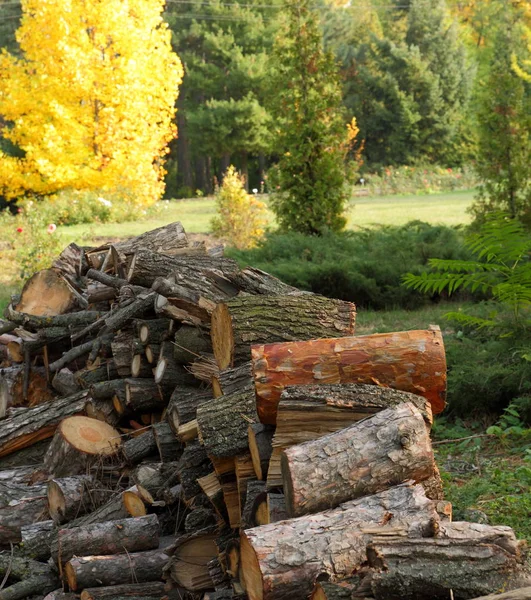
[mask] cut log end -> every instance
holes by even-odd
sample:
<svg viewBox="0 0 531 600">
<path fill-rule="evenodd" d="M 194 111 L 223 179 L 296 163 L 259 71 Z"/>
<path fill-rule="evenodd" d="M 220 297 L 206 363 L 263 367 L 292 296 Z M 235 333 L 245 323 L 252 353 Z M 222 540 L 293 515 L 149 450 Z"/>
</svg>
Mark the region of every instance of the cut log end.
<svg viewBox="0 0 531 600">
<path fill-rule="evenodd" d="M 218 304 L 212 313 L 211 328 L 211 336 L 214 355 L 219 368 L 224 369 L 232 366 L 234 346 L 234 339 L 229 310 L 225 304 Z"/>
<path fill-rule="evenodd" d="M 69 589 L 73 591 L 77 591 L 77 580 L 75 570 L 70 563 L 67 563 L 64 568 L 64 576 L 66 579 Z"/>
<path fill-rule="evenodd" d="M 263 584 L 260 566 L 255 551 L 243 532 L 240 541 L 240 556 L 241 570 L 243 577 L 243 583 L 250 600 L 263 600 Z"/>
<path fill-rule="evenodd" d="M 66 511 L 66 499 L 60 486 L 53 480 L 48 482 L 47 493 L 47 498 L 50 515 L 54 521 L 58 522 L 62 515 L 64 515 Z"/>
<path fill-rule="evenodd" d="M 60 428 L 62 435 L 73 447 L 82 452 L 88 454 L 111 455 L 116 453 L 121 444 L 121 439 L 118 431 L 106 423 L 92 418 L 80 416 L 75 416 L 66 419 L 61 423 Z"/>
<path fill-rule="evenodd" d="M 123 503 L 126 510 L 132 517 L 136 517 L 145 516 L 147 513 L 146 507 L 144 501 L 140 496 L 140 495 L 131 491 L 125 491 L 123 495 Z"/>
</svg>

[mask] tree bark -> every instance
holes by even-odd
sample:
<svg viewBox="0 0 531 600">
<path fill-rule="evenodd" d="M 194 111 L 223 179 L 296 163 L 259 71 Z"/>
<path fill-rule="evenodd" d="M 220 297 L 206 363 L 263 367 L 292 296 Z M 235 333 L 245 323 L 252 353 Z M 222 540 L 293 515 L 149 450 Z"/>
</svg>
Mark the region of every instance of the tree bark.
<svg viewBox="0 0 531 600">
<path fill-rule="evenodd" d="M 62 529 L 58 532 L 57 543 L 54 547 L 54 559 L 58 565 L 64 565 L 75 556 L 82 556 L 111 555 L 157 549 L 159 544 L 159 523 L 156 515 L 147 515 L 141 517 L 110 521 L 102 523 L 98 523 L 69 529 Z"/>
<path fill-rule="evenodd" d="M 11 579 L 18 579 L 19 581 L 1 590 L 0 591 L 0 600 L 21 600 L 33 596 L 46 594 L 51 591 L 57 589 L 60 583 L 56 575 L 48 565 L 33 560 L 11 556 L 7 554 L 0 554 L 0 576 L 5 577 L 6 573 Z"/>
<path fill-rule="evenodd" d="M 159 550 L 150 551 L 119 555 L 74 557 L 65 564 L 65 578 L 71 590 L 75 591 L 100 585 L 109 586 L 129 583 L 133 579 L 138 583 L 161 580 L 162 571 L 169 558 L 165 553 Z"/>
<path fill-rule="evenodd" d="M 250 600 L 290 600 L 307 597 L 311 593 L 315 579 L 320 575 L 329 575 L 332 581 L 346 578 L 366 560 L 366 546 L 372 535 L 363 529 L 385 528 L 382 523 L 395 527 L 402 527 L 407 531 L 419 531 L 424 523 L 437 518 L 433 503 L 426 498 L 420 486 L 402 485 L 372 496 L 368 496 L 346 503 L 335 509 L 316 514 L 262 526 L 241 532 L 241 557 L 246 590 Z"/>
<path fill-rule="evenodd" d="M 180 426 L 196 419 L 198 407 L 208 401 L 212 400 L 211 392 L 199 390 L 193 387 L 177 386 L 171 396 L 167 410 L 167 420 L 175 434 L 177 434 Z"/>
<path fill-rule="evenodd" d="M 275 425 L 277 408 L 281 393 L 287 385 L 305 385 L 315 383 L 369 383 L 418 394 L 429 400 L 434 414 L 440 413 L 445 406 L 446 384 L 446 364 L 444 346 L 440 330 L 422 330 L 333 339 L 327 339 L 252 346 L 253 370 L 257 396 L 257 407 L 261 422 Z"/>
<path fill-rule="evenodd" d="M 208 453 L 216 457 L 230 457 L 248 450 L 248 440 L 247 431 L 249 423 L 258 421 L 254 393 L 250 391 L 216 398 L 201 405 L 197 411 L 197 418 L 200 436 Z"/>
<path fill-rule="evenodd" d="M 122 446 L 122 452 L 128 464 L 137 464 L 143 459 L 157 452 L 157 446 L 154 434 L 153 429 L 148 429 L 140 435 L 137 435 L 126 441 Z"/>
<path fill-rule="evenodd" d="M 45 562 L 51 557 L 51 545 L 53 537 L 56 535 L 57 529 L 56 525 L 53 520 L 48 520 L 26 525 L 21 528 L 21 551 L 24 557 L 40 561 Z"/>
<path fill-rule="evenodd" d="M 166 340 L 171 333 L 172 327 L 172 322 L 170 319 L 160 318 L 148 320 L 138 320 L 137 325 L 137 334 L 141 343 L 145 345 L 150 344 L 159 344 Z"/>
<path fill-rule="evenodd" d="M 176 361 L 181 364 L 188 364 L 198 358 L 204 353 L 212 353 L 212 346 L 210 336 L 201 328 L 188 325 L 182 325 L 176 332 L 174 338 L 173 356 Z"/>
<path fill-rule="evenodd" d="M 16 486 L 8 483 L 0 483 L 0 546 L 5 547 L 12 543 L 17 543 L 21 541 L 21 528 L 39 521 L 49 520 L 49 516 L 46 501 L 46 486 L 41 484 L 30 486 L 20 485 Z"/>
<path fill-rule="evenodd" d="M 474 600 L 529 600 L 531 597 L 531 587 L 526 587 L 517 589 L 507 592 L 499 594 L 490 594 L 487 596 L 483 596 L 475 598 Z"/>
<path fill-rule="evenodd" d="M 377 570 L 372 576 L 371 585 L 376 600 L 420 600 L 427 597 L 441 600 L 449 598 L 451 590 L 455 599 L 467 599 L 482 594 L 492 593 L 501 589 L 508 589 L 531 583 L 531 577 L 525 574 L 520 560 L 499 546 L 468 539 L 392 539 L 372 542 L 367 549 L 369 564 Z"/>
<path fill-rule="evenodd" d="M 260 480 L 265 480 L 267 475 L 267 471 L 273 449 L 272 443 L 274 432 L 274 428 L 270 426 L 257 423 L 248 425 L 248 443 L 256 477 Z"/>
<path fill-rule="evenodd" d="M 146 378 L 144 379 L 132 379 L 125 379 L 126 401 L 126 405 L 134 411 L 141 413 L 147 413 L 153 410 L 160 409 L 164 407 L 166 403 L 160 392 L 159 388 L 153 379 Z"/>
<path fill-rule="evenodd" d="M 90 387 L 91 385 L 99 382 L 118 378 L 118 373 L 113 360 L 108 360 L 97 366 L 86 368 L 78 371 L 74 373 L 76 383 L 85 389 Z"/>
<path fill-rule="evenodd" d="M 144 249 L 168 255 L 173 255 L 189 245 L 183 226 L 180 222 L 174 222 L 167 225 L 154 229 L 132 238 L 126 241 L 115 243 L 114 246 L 121 254 L 130 254 L 140 249 Z"/>
<path fill-rule="evenodd" d="M 49 316 L 42 316 L 29 314 L 17 311 L 9 304 L 5 311 L 7 318 L 14 323 L 29 330 L 40 330 L 41 328 L 56 327 L 71 327 L 84 326 L 92 323 L 106 314 L 99 311 L 88 311 L 86 310 L 59 315 Z"/>
<path fill-rule="evenodd" d="M 212 314 L 211 338 L 215 357 L 220 369 L 237 366 L 249 360 L 251 344 L 269 344 L 274 342 L 307 340 L 318 338 L 353 334 L 356 314 L 354 304 L 310 294 L 298 294 L 300 295 L 246 296 L 237 297 L 219 304 Z"/>
<path fill-rule="evenodd" d="M 74 373 L 67 368 L 63 368 L 55 373 L 52 382 L 52 387 L 62 396 L 68 396 L 76 393 L 81 390 L 79 384 L 76 382 Z"/>
<path fill-rule="evenodd" d="M 143 315 L 153 308 L 156 293 L 146 290 L 146 293 L 139 296 L 133 302 L 122 308 L 120 308 L 114 313 L 105 319 L 105 324 L 109 331 L 116 331 L 120 329 L 133 318 Z"/>
<path fill-rule="evenodd" d="M 249 361 L 237 367 L 220 371 L 218 375 L 214 377 L 212 382 L 214 397 L 231 394 L 249 389 L 254 389 L 254 384 L 251 361 Z"/>
<path fill-rule="evenodd" d="M 163 421 L 153 425 L 153 431 L 157 449 L 162 463 L 178 461 L 182 455 L 183 447 L 182 443 L 177 439 L 170 426 L 167 422 Z"/>
<path fill-rule="evenodd" d="M 131 600 L 144 599 L 160 600 L 165 597 L 165 585 L 161 582 L 154 581 L 147 583 L 129 583 L 120 585 L 104 587 L 86 588 L 81 592 L 81 600 L 115 600 L 118 598 L 130 598 Z"/>
<path fill-rule="evenodd" d="M 60 524 L 70 521 L 91 512 L 96 509 L 108 500 L 109 494 L 102 493 L 102 484 L 89 475 L 76 475 L 78 476 L 54 479 L 50 480 L 47 485 L 47 497 L 50 514 L 55 523 Z"/>
<path fill-rule="evenodd" d="M 267 508 L 269 516 L 269 523 L 273 523 L 284 520 L 289 518 L 289 515 L 287 511 L 286 504 L 285 495 L 281 493 L 277 493 L 267 492 Z"/>
<path fill-rule="evenodd" d="M 301 294 L 300 290 L 285 283 L 273 276 L 259 269 L 251 267 L 247 267 L 229 278 L 241 291 L 254 295 L 274 295 Z"/>
<path fill-rule="evenodd" d="M 121 377 L 129 377 L 131 374 L 131 363 L 133 356 L 133 342 L 134 336 L 132 331 L 128 330 L 124 330 L 117 334 L 111 343 L 111 349 L 115 365 L 120 376 Z"/>
<path fill-rule="evenodd" d="M 56 428 L 63 419 L 69 416 L 83 413 L 87 398 L 87 392 L 81 392 L 76 394 L 25 410 L 12 417 L 4 419 L 0 431 L 0 457 L 5 456 L 26 447 L 53 436 Z"/>
<path fill-rule="evenodd" d="M 264 481 L 250 480 L 247 481 L 245 503 L 242 512 L 240 525 L 242 529 L 246 529 L 258 526 L 258 524 L 255 519 L 254 508 L 256 499 L 261 495 L 265 493 L 265 485 Z M 237 576 L 236 572 L 235 576 Z"/>
<path fill-rule="evenodd" d="M 197 442 L 193 442 L 186 446 L 179 461 L 178 471 L 183 491 L 183 498 L 186 502 L 190 501 L 193 497 L 201 493 L 201 488 L 197 480 L 211 473 L 212 469 L 212 465 L 207 455 L 205 448 Z"/>
<path fill-rule="evenodd" d="M 336 432 L 302 444 L 285 449 L 281 460 L 287 511 L 293 517 L 333 508 L 346 501 L 369 494 L 377 493 L 408 480 L 413 480 L 418 483 L 432 476 L 434 471 L 434 458 L 428 431 L 421 414 L 412 403 L 404 403 L 395 407 L 386 409 L 368 418 Z"/>
</svg>

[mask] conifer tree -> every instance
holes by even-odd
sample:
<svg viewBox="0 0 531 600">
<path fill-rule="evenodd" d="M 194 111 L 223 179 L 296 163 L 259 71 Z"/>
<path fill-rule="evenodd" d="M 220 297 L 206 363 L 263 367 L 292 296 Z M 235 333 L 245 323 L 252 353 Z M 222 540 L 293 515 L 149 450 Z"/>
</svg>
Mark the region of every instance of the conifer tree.
<svg viewBox="0 0 531 600">
<path fill-rule="evenodd" d="M 26 193 L 47 194 L 66 188 L 110 190 L 120 186 L 139 202 L 148 204 L 159 198 L 163 190 L 163 161 L 168 142 L 175 134 L 173 121 L 182 69 L 179 59 L 171 50 L 170 34 L 162 18 L 163 0 L 46 0 L 22 0 L 23 16 L 17 38 L 22 54 L 20 59 L 5 51 L 0 56 L 0 109 L 3 122 L 2 135 L 22 151 L 22 158 L 0 153 L 0 193 L 12 198 Z"/>
</svg>

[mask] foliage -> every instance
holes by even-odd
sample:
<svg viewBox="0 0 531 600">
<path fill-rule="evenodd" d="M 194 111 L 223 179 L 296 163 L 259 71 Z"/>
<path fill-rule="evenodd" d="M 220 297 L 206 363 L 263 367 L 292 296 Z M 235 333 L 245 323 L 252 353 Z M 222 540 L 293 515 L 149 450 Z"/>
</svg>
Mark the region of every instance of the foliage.
<svg viewBox="0 0 531 600">
<path fill-rule="evenodd" d="M 531 181 L 529 175 L 531 159 L 531 83 L 523 80 L 513 69 L 513 56 L 521 49 L 520 12 L 512 8 L 512 4 L 505 2 L 497 23 L 496 34 L 488 48 L 488 72 L 479 94 L 478 126 L 479 132 L 479 144 L 476 168 L 482 183 L 478 199 L 471 209 L 478 222 L 482 222 L 487 214 L 493 211 L 502 210 L 509 212 L 512 217 L 518 217 L 531 229 Z"/>
<path fill-rule="evenodd" d="M 169 32 L 161 17 L 163 2 L 159 0 L 132 0 L 126 4 L 119 0 L 74 2 L 22 0 L 23 16 L 17 37 L 23 57 L 19 58 L 5 51 L 0 55 L 0 89 L 2 125 L 1 135 L 14 144 L 23 154 L 19 157 L 0 153 L 0 192 L 10 198 L 30 193 L 47 195 L 68 188 L 113 190 L 117 183 L 133 192 L 135 200 L 142 205 L 148 205 L 160 197 L 163 190 L 163 161 L 168 141 L 176 134 L 172 122 L 182 70 L 178 57 L 171 52 Z"/>
<path fill-rule="evenodd" d="M 346 199 L 346 174 L 345 163 L 350 145 L 358 131 L 354 120 L 348 129 L 342 108 L 341 88 L 333 56 L 324 50 L 316 14 L 310 9 L 308 0 L 300 0 L 287 8 L 288 18 L 276 39 L 273 56 L 272 109 L 275 120 L 274 141 L 280 155 L 275 177 L 278 190 L 272 200 L 272 208 L 282 230 L 321 235 L 342 230 L 346 222 L 343 215 Z"/>
<path fill-rule="evenodd" d="M 470 167 L 447 168 L 435 165 L 425 164 L 417 164 L 412 166 L 388 167 L 383 168 L 376 172 L 370 172 L 364 173 L 362 186 L 367 189 L 370 195 L 415 194 L 423 195 L 448 191 L 467 190 L 477 186 L 478 180 L 474 171 Z"/>
<path fill-rule="evenodd" d="M 216 197 L 218 216 L 213 219 L 211 223 L 213 232 L 216 236 L 224 238 L 232 245 L 240 250 L 254 247 L 263 236 L 266 221 L 265 216 L 265 205 L 245 191 L 244 180 L 231 164 L 224 177 L 222 186 L 217 190 Z"/>
<path fill-rule="evenodd" d="M 470 256 L 463 250 L 459 232 L 453 228 L 434 226 L 419 222 L 413 222 L 401 227 L 380 227 L 376 229 L 367 229 L 335 235 L 307 236 L 297 233 L 268 235 L 255 249 L 246 252 L 228 251 L 243 265 L 250 265 L 265 270 L 294 286 L 330 297 L 354 301 L 360 307 L 370 307 L 379 309 L 397 307 L 416 308 L 424 303 L 421 295 L 401 285 L 401 276 L 411 269 L 419 273 L 426 269 L 428 258 L 434 255 L 444 258 L 466 259 Z"/>
<path fill-rule="evenodd" d="M 52 261 L 66 245 L 57 229 L 57 225 L 53 222 L 48 221 L 41 211 L 37 203 L 32 201 L 27 201 L 19 210 L 17 214 L 13 215 L 7 211 L 0 212 L 0 230 L 2 234 L 1 242 L 8 245 L 2 254 L 12 253 L 17 263 L 20 278 L 25 279 L 37 271 L 51 266 Z"/>
</svg>

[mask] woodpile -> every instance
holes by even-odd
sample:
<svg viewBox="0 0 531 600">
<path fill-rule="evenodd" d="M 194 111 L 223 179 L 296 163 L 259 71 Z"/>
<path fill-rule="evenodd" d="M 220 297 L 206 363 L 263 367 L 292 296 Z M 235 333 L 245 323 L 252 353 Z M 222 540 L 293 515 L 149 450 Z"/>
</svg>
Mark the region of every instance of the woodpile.
<svg viewBox="0 0 531 600">
<path fill-rule="evenodd" d="M 191 600 L 286 600 L 474 598 L 531 585 L 525 565 L 525 547 L 510 528 L 451 522 L 451 505 L 445 500 L 429 437 L 433 416 L 444 408 L 446 385 L 445 350 L 439 328 L 355 337 L 355 305 L 298 291 L 258 269 L 241 269 L 219 249 L 190 244 L 179 222 L 120 243 L 91 249 L 70 244 L 50 268 L 35 274 L 6 309 L 0 331 L 0 600 L 71 600 L 187 598 Z"/>
</svg>

